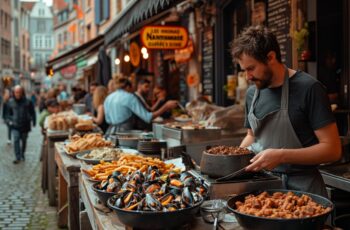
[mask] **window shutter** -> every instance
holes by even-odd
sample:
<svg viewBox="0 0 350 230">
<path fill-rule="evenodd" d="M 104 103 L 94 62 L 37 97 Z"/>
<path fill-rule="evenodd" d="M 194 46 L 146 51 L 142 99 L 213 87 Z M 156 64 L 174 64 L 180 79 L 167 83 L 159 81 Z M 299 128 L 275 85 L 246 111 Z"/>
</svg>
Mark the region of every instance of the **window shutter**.
<svg viewBox="0 0 350 230">
<path fill-rule="evenodd" d="M 110 5 L 110 0 L 103 0 L 103 20 L 107 20 L 109 18 L 110 8 L 109 3 Z"/>
<path fill-rule="evenodd" d="M 100 4 L 100 0 L 94 0 L 95 6 L 94 5 L 95 15 L 95 24 L 99 25 L 101 21 L 100 9 L 101 5 Z"/>
</svg>

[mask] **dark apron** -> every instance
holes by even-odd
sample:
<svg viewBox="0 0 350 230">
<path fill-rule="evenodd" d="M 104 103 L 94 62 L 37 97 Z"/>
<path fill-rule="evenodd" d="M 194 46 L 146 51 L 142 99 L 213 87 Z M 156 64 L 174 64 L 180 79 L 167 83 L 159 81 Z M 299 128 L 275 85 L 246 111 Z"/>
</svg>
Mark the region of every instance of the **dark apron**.
<svg viewBox="0 0 350 230">
<path fill-rule="evenodd" d="M 281 106 L 280 110 L 274 111 L 264 116 L 263 118 L 259 119 L 255 116 L 254 111 L 257 99 L 259 96 L 260 91 L 256 89 L 251 105 L 248 116 L 248 120 L 255 137 L 255 142 L 250 146 L 253 152 L 258 153 L 269 148 L 279 148 L 294 149 L 303 148 L 296 134 L 290 121 L 288 112 L 289 96 L 289 78 L 288 69 L 286 68 L 284 83 L 282 87 L 281 100 Z M 272 172 L 279 174 L 282 178 L 284 188 L 287 189 L 298 190 L 312 193 L 327 197 L 327 194 L 323 180 L 321 175 L 315 166 L 310 166 L 286 164 L 282 164 L 275 168 Z"/>
<path fill-rule="evenodd" d="M 109 125 L 109 126 L 105 134 L 105 138 L 108 138 L 109 136 L 118 132 L 129 131 L 129 130 L 133 130 L 135 125 L 135 119 L 136 117 L 133 113 L 127 120 L 119 124 L 115 125 Z"/>
</svg>

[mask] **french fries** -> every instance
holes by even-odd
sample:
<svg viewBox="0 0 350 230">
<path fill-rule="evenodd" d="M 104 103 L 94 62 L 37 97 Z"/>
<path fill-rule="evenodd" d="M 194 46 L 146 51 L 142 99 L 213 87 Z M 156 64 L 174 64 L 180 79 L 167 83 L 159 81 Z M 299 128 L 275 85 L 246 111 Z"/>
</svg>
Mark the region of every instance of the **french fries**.
<svg viewBox="0 0 350 230">
<path fill-rule="evenodd" d="M 125 175 L 126 174 L 131 173 L 139 169 L 141 172 L 145 172 L 149 166 L 155 166 L 159 169 L 162 174 L 166 174 L 172 171 L 180 171 L 172 164 L 167 164 L 157 158 L 145 157 L 134 155 L 124 154 L 126 155 L 122 155 L 118 161 L 107 162 L 101 161 L 100 164 L 94 165 L 90 170 L 84 169 L 81 170 L 92 179 L 101 181 L 107 179 L 109 175 L 111 175 L 114 171 L 118 171 Z"/>
</svg>

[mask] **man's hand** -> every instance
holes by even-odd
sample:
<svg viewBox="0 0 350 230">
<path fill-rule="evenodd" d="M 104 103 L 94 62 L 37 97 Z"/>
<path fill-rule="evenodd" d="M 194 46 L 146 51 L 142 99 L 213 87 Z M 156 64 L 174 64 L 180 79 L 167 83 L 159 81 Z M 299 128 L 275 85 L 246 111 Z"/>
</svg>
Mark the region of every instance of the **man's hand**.
<svg viewBox="0 0 350 230">
<path fill-rule="evenodd" d="M 168 111 L 169 110 L 177 107 L 178 103 L 176 100 L 170 100 L 168 101 L 167 101 L 165 105 Z"/>
<path fill-rule="evenodd" d="M 263 169 L 271 170 L 278 166 L 278 165 L 282 163 L 282 161 L 283 149 L 267 149 L 261 152 L 251 159 L 251 164 L 246 167 L 246 171 L 259 171 Z"/>
</svg>

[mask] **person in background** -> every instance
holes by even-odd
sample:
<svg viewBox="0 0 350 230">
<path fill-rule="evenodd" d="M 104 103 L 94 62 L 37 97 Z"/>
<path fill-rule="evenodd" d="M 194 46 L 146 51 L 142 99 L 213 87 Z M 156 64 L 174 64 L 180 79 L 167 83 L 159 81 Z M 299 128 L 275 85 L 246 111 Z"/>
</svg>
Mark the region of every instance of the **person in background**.
<svg viewBox="0 0 350 230">
<path fill-rule="evenodd" d="M 167 94 L 165 88 L 161 86 L 156 86 L 153 91 L 154 99 L 154 101 L 152 107 L 152 111 L 155 111 L 162 107 L 169 99 L 167 98 Z M 167 119 L 171 117 L 171 111 L 165 111 L 161 116 L 162 118 Z"/>
<path fill-rule="evenodd" d="M 26 143 L 29 131 L 31 130 L 31 121 L 34 127 L 36 124 L 36 116 L 35 112 L 34 107 L 31 101 L 26 98 L 24 90 L 22 86 L 16 85 L 14 88 L 14 97 L 9 100 L 8 107 L 8 116 L 14 141 L 15 160 L 12 162 L 15 164 L 19 163 L 20 160 L 25 160 L 25 155 L 24 157 L 26 147 Z"/>
<path fill-rule="evenodd" d="M 31 96 L 31 98 L 30 98 L 34 107 L 36 107 L 37 103 L 37 99 L 36 92 L 34 91 L 32 91 Z"/>
<path fill-rule="evenodd" d="M 96 88 L 97 86 L 98 88 L 98 83 L 96 82 L 91 82 L 89 86 L 89 91 L 85 96 L 83 102 L 86 106 L 86 111 L 91 113 L 94 114 L 95 110 L 94 112 L 93 99 L 93 95 Z"/>
<path fill-rule="evenodd" d="M 107 131 L 108 125 L 105 119 L 105 116 L 103 104 L 108 94 L 107 92 L 107 88 L 103 86 L 97 86 L 94 90 L 92 101 L 94 112 L 93 122 L 97 124 L 101 128 L 104 133 Z"/>
<path fill-rule="evenodd" d="M 108 95 L 104 103 L 105 117 L 108 124 L 110 125 L 106 133 L 106 137 L 107 136 L 116 132 L 121 131 L 127 130 L 131 130 L 135 128 L 135 117 L 138 117 L 147 123 L 151 123 L 151 120 L 158 116 L 166 111 L 176 107 L 177 105 L 177 101 L 169 101 L 156 111 L 152 112 L 147 111 L 134 94 L 131 93 L 132 87 L 131 82 L 126 78 L 119 78 L 117 82 L 117 89 L 113 94 Z"/>
<path fill-rule="evenodd" d="M 107 86 L 108 90 L 108 94 L 109 94 L 113 93 L 116 89 L 116 79 L 110 79 Z"/>
<path fill-rule="evenodd" d="M 150 91 L 150 87 L 151 83 L 149 80 L 145 79 L 141 79 L 138 83 L 137 85 L 137 89 L 134 93 L 134 94 L 139 101 L 144 107 L 147 111 L 152 112 L 152 108 L 151 107 L 147 101 L 147 97 Z M 139 130 L 143 130 L 148 131 L 152 130 L 152 124 L 145 121 L 138 117 L 135 117 L 135 129 Z"/>
<path fill-rule="evenodd" d="M 318 81 L 307 73 L 290 69 L 282 63 L 280 48 L 275 35 L 264 26 L 251 26 L 243 31 L 234 41 L 232 47 L 232 54 L 234 59 L 247 74 L 247 79 L 254 83 L 247 91 L 245 109 L 246 113 L 245 124 L 248 133 L 241 143 L 240 147 L 248 147 L 257 154 L 251 161 L 251 164 L 246 167 L 246 171 L 270 170 L 274 173 L 281 176 L 284 189 L 298 190 L 312 193 L 327 197 L 327 193 L 321 174 L 317 168 L 319 164 L 337 161 L 341 156 L 341 144 L 335 121 L 324 86 Z"/>
<path fill-rule="evenodd" d="M 46 109 L 45 109 L 40 113 L 38 121 L 39 125 L 42 129 L 42 132 L 44 129 L 44 124 L 46 117 L 52 114 L 57 113 L 58 113 L 60 108 L 59 105 L 59 104 L 55 98 L 51 98 L 51 99 L 46 100 Z"/>
<path fill-rule="evenodd" d="M 57 99 L 59 103 L 63 101 L 68 101 L 69 97 L 69 96 L 66 90 L 66 85 L 63 83 L 61 83 L 58 88 L 59 90 L 59 92 L 57 96 L 58 97 Z"/>
<path fill-rule="evenodd" d="M 137 85 L 137 89 L 135 93 L 134 93 L 135 95 L 142 104 L 148 111 L 152 111 L 152 109 L 148 102 L 147 101 L 147 97 L 150 91 L 151 82 L 149 80 L 145 79 L 141 79 L 138 83 Z"/>
<path fill-rule="evenodd" d="M 44 110 L 46 105 L 45 106 L 45 102 L 47 95 L 47 91 L 45 89 L 41 89 L 39 94 L 38 101 L 38 105 L 39 113 L 40 113 Z"/>
<path fill-rule="evenodd" d="M 9 109 L 8 104 L 11 97 L 11 93 L 9 89 L 5 88 L 7 89 L 4 89 L 3 100 L 2 117 L 7 127 L 8 131 L 8 135 L 7 144 L 10 145 L 11 143 L 11 128 L 9 118 Z"/>
</svg>

